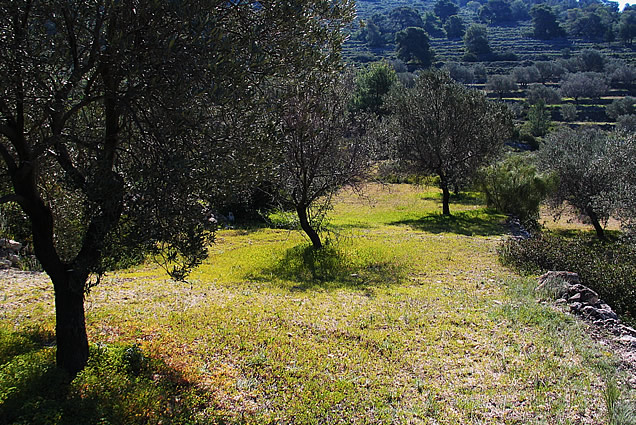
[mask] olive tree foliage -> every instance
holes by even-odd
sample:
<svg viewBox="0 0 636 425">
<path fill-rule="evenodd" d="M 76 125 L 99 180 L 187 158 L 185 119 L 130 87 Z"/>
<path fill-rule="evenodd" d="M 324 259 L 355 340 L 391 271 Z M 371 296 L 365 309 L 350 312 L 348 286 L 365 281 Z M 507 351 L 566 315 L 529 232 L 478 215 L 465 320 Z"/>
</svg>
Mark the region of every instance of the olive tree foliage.
<svg viewBox="0 0 636 425">
<path fill-rule="evenodd" d="M 607 93 L 609 86 L 607 78 L 604 74 L 593 72 L 580 72 L 576 73 L 565 74 L 560 83 L 561 93 L 565 96 L 574 98 L 577 103 L 579 98 L 584 97 L 593 98 L 597 98 Z"/>
<path fill-rule="evenodd" d="M 133 0 L 34 1 L 18 0 L 0 4 L 0 159 L 9 184 L 0 201 L 18 204 L 30 222 L 35 254 L 52 281 L 55 295 L 57 364 L 73 376 L 87 364 L 88 352 L 83 303 L 90 276 L 99 276 L 125 256 L 151 254 L 161 256 L 171 275 L 179 279 L 203 260 L 215 226 L 209 215 L 217 196 L 224 195 L 226 180 L 242 169 L 231 169 L 234 150 L 246 145 L 237 143 L 234 122 L 249 130 L 259 85 L 270 77 L 283 78 L 309 66 L 329 66 L 340 58 L 332 54 L 344 39 L 340 29 L 350 18 L 353 6 L 345 1 L 259 2 L 255 1 L 185 0 L 146 3 L 142 8 Z M 76 249 L 62 251 L 60 240 L 76 238 Z M 67 235 L 62 230 L 70 218 L 77 224 Z"/>
<path fill-rule="evenodd" d="M 615 168 L 607 161 L 608 145 L 608 134 L 602 131 L 593 129 L 581 130 L 574 130 L 567 128 L 563 128 L 555 132 L 549 134 L 538 153 L 538 160 L 540 168 L 545 171 L 553 173 L 557 181 L 554 192 L 550 196 L 551 204 L 555 207 L 561 206 L 565 202 L 589 217 L 599 239 L 605 239 L 604 224 L 613 210 L 609 202 L 600 202 L 604 194 L 612 193 L 615 182 Z"/>
<path fill-rule="evenodd" d="M 412 89 L 403 88 L 392 93 L 389 103 L 393 112 L 397 155 L 403 161 L 419 171 L 439 175 L 443 197 L 443 214 L 450 215 L 450 189 L 464 181 L 476 172 L 479 167 L 486 164 L 497 156 L 512 131 L 512 119 L 505 105 L 488 101 L 482 93 L 468 88 L 452 80 L 447 73 L 421 73 Z"/>
<path fill-rule="evenodd" d="M 636 134 L 632 128 L 631 131 L 617 132 L 612 133 L 607 139 L 608 147 L 605 162 L 606 166 L 613 171 L 613 182 L 611 190 L 602 194 L 600 204 L 612 211 L 612 215 L 617 217 L 621 222 L 623 229 L 632 243 L 636 243 L 636 163 L 634 159 L 636 155 Z"/>
<path fill-rule="evenodd" d="M 561 97 L 556 89 L 539 83 L 535 83 L 528 86 L 526 95 L 528 103 L 532 105 L 536 104 L 540 101 L 542 101 L 546 104 L 557 104 L 561 103 Z"/>
<path fill-rule="evenodd" d="M 506 75 L 490 75 L 486 84 L 486 89 L 491 91 L 497 93 L 500 99 L 507 93 L 518 90 L 517 84 L 512 76 Z"/>
<path fill-rule="evenodd" d="M 365 119 L 360 119 L 350 112 L 351 84 L 346 84 L 332 75 L 314 74 L 297 83 L 280 109 L 280 127 L 278 136 L 278 144 L 280 151 L 277 186 L 279 198 L 283 204 L 292 205 L 298 215 L 301 228 L 306 233 L 315 249 L 319 249 L 323 246 L 319 234 L 321 223 L 331 204 L 332 197 L 339 189 L 356 184 L 365 176 L 369 168 L 370 153 L 364 126 Z"/>
<path fill-rule="evenodd" d="M 613 120 L 617 120 L 619 116 L 628 115 L 632 115 L 636 113 L 636 97 L 628 96 L 623 97 L 625 98 L 617 99 L 613 100 L 611 104 L 606 106 L 606 114 L 609 118 Z"/>
</svg>

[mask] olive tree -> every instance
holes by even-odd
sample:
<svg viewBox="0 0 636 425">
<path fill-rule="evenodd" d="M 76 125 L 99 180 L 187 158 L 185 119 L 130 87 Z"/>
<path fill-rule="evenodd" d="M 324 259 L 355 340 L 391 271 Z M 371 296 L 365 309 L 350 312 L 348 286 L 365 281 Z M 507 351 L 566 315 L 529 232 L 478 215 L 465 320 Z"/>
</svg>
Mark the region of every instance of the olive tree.
<svg viewBox="0 0 636 425">
<path fill-rule="evenodd" d="M 341 187 L 357 184 L 368 170 L 369 148 L 364 132 L 363 120 L 359 120 L 349 110 L 351 87 L 329 75 L 318 72 L 304 78 L 292 87 L 292 91 L 282 105 L 280 113 L 280 131 L 278 135 L 278 144 L 280 151 L 280 166 L 278 170 L 278 195 L 283 204 L 291 204 L 297 213 L 302 230 L 306 233 L 315 249 L 321 249 L 322 243 L 317 228 L 329 207 L 333 196 Z"/>
<path fill-rule="evenodd" d="M 558 131 L 549 134 L 538 153 L 538 161 L 542 170 L 553 173 L 557 180 L 555 191 L 550 195 L 551 205 L 558 206 L 567 201 L 572 206 L 589 217 L 599 239 L 605 239 L 603 224 L 610 216 L 612 208 L 608 203 L 598 202 L 603 195 L 612 192 L 614 183 L 614 167 L 607 161 L 608 143 L 608 134 L 600 130 L 574 130 L 567 128 L 563 128 Z"/>
<path fill-rule="evenodd" d="M 636 163 L 633 161 L 636 156 L 636 133 L 633 131 L 619 132 L 612 133 L 608 140 L 608 152 L 606 156 L 605 164 L 614 172 L 612 180 L 613 180 L 612 189 L 601 196 L 602 201 L 601 204 L 610 207 L 614 216 L 620 219 L 623 228 L 633 243 L 636 242 Z"/>
<path fill-rule="evenodd" d="M 326 65 L 339 60 L 332 52 L 344 40 L 340 30 L 350 17 L 351 5 L 347 2 L 300 1 L 294 4 L 252 1 L 188 0 L 147 3 L 142 7 L 134 0 L 33 1 L 19 0 L 0 4 L 0 156 L 10 184 L 0 201 L 18 204 L 30 222 L 35 254 L 54 285 L 56 318 L 57 364 L 73 376 L 85 366 L 89 354 L 84 314 L 84 295 L 92 280 L 114 266 L 123 256 L 153 254 L 163 259 L 170 275 L 180 279 L 203 259 L 214 228 L 209 212 L 214 206 L 214 197 L 223 192 L 224 178 L 232 175 L 231 164 L 234 134 L 232 123 L 236 110 L 251 112 L 259 84 L 269 77 L 296 73 L 307 66 Z M 76 215 L 78 225 L 71 234 L 60 234 L 60 224 L 66 214 Z M 76 248 L 62 253 L 59 240 L 69 237 L 77 238 Z M 44 190 L 48 182 L 54 182 L 55 192 Z"/>
<path fill-rule="evenodd" d="M 560 83 L 560 88 L 563 95 L 565 96 L 574 98 L 576 103 L 580 97 L 597 98 L 605 94 L 609 89 L 609 87 L 606 76 L 600 73 L 590 72 L 579 72 L 564 75 Z"/>
<path fill-rule="evenodd" d="M 498 155 L 512 130 L 512 119 L 505 105 L 488 101 L 481 92 L 469 89 L 461 84 L 454 82 L 447 73 L 424 73 L 417 78 L 415 86 L 411 89 L 402 89 L 394 92 L 389 103 L 393 112 L 397 149 L 400 159 L 410 164 L 422 172 L 433 173 L 439 176 L 443 197 L 443 214 L 450 215 L 449 201 L 451 188 L 476 172 L 479 167 L 487 163 Z"/>
</svg>

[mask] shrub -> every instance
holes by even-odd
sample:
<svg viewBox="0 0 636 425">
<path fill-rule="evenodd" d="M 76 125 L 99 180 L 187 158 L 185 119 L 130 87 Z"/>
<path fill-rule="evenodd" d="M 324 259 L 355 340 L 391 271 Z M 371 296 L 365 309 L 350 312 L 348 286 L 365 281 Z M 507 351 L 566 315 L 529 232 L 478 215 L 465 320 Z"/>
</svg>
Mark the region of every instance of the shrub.
<svg viewBox="0 0 636 425">
<path fill-rule="evenodd" d="M 622 115 L 617 118 L 617 130 L 628 133 L 632 133 L 636 132 L 636 114 L 628 114 L 626 115 Z"/>
<path fill-rule="evenodd" d="M 528 160 L 528 155 L 510 155 L 502 161 L 482 169 L 479 176 L 481 188 L 485 195 L 488 207 L 494 208 L 500 212 L 516 216 L 524 223 L 533 224 L 539 218 L 539 206 L 546 197 L 550 187 L 550 180 L 538 173 L 536 167 Z"/>
<path fill-rule="evenodd" d="M 565 270 L 578 273 L 583 284 L 598 292 L 601 298 L 615 309 L 626 321 L 634 323 L 636 316 L 636 247 L 619 242 L 601 242 L 588 235 L 581 235 L 569 238 L 549 233 L 539 233 L 527 239 L 521 240 L 509 239 L 500 246 L 499 253 L 501 262 L 522 272 L 539 273 L 550 270 Z"/>
<path fill-rule="evenodd" d="M 561 116 L 564 121 L 566 121 L 571 122 L 576 120 L 577 116 L 577 110 L 576 105 L 572 104 L 565 104 L 561 106 Z"/>
<path fill-rule="evenodd" d="M 623 98 L 613 100 L 611 104 L 606 107 L 606 113 L 609 118 L 613 120 L 617 120 L 619 116 L 632 114 L 636 113 L 636 97 L 627 96 Z"/>
</svg>

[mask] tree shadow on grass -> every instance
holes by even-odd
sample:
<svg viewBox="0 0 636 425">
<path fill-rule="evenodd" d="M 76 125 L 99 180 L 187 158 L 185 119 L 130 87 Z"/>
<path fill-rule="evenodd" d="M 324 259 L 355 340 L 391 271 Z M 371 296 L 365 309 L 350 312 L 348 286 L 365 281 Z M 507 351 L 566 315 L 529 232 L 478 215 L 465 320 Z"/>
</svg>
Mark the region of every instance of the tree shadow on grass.
<svg viewBox="0 0 636 425">
<path fill-rule="evenodd" d="M 302 291 L 317 288 L 329 289 L 348 288 L 366 290 L 373 286 L 385 286 L 399 283 L 406 273 L 405 268 L 393 261 L 385 261 L 369 258 L 358 258 L 354 252 L 349 252 L 327 244 L 322 249 L 316 250 L 310 245 L 300 245 L 287 250 L 282 258 L 271 267 L 250 278 L 256 280 L 265 280 L 270 281 L 275 278 L 295 283 L 290 289 L 294 291 Z"/>
<path fill-rule="evenodd" d="M 493 236 L 505 234 L 507 230 L 504 225 L 504 217 L 482 209 L 482 210 L 465 211 L 456 213 L 450 216 L 446 216 L 438 213 L 429 214 L 417 219 L 405 220 L 389 223 L 395 225 L 406 225 L 410 226 L 416 230 L 437 234 L 442 233 L 452 233 L 469 236 Z"/>
<path fill-rule="evenodd" d="M 463 205 L 484 205 L 484 199 L 482 194 L 478 192 L 461 192 L 457 194 L 451 194 L 450 200 L 451 204 L 451 211 L 452 209 L 452 204 Z M 426 200 L 442 202 L 442 192 L 428 192 L 422 195 L 422 199 Z"/>
<path fill-rule="evenodd" d="M 14 332 L 0 329 L 0 424 L 105 424 L 190 423 L 195 414 L 203 409 L 205 395 L 182 377 L 180 373 L 158 360 L 146 357 L 138 346 L 91 346 L 89 364 L 70 384 L 67 375 L 55 366 L 55 353 L 50 332 L 37 331 Z"/>
</svg>

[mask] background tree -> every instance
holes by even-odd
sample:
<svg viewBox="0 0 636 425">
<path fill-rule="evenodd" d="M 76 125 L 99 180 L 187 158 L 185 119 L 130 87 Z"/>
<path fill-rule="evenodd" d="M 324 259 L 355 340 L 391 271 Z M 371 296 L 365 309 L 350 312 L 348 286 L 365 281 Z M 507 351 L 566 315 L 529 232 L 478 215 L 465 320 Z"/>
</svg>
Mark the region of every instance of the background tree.
<svg viewBox="0 0 636 425">
<path fill-rule="evenodd" d="M 513 21 L 513 16 L 510 4 L 504 0 L 488 0 L 488 2 L 481 7 L 479 11 L 479 17 L 481 21 L 490 24 L 498 24 Z"/>
<path fill-rule="evenodd" d="M 561 103 L 561 97 L 556 89 L 547 86 L 543 84 L 536 83 L 534 84 L 530 84 L 527 89 L 526 98 L 527 102 L 532 105 L 536 104 L 540 101 L 542 101 L 546 104 L 557 104 Z"/>
<path fill-rule="evenodd" d="M 486 89 L 495 93 L 499 96 L 500 100 L 503 96 L 503 95 L 519 89 L 513 77 L 508 75 L 490 75 L 486 85 Z"/>
<path fill-rule="evenodd" d="M 529 130 L 532 135 L 537 137 L 546 135 L 551 124 L 550 115 L 550 111 L 546 109 L 545 102 L 540 98 L 536 103 L 531 106 L 528 111 L 528 124 Z"/>
<path fill-rule="evenodd" d="M 387 115 L 390 112 L 384 106 L 384 99 L 391 89 L 398 81 L 396 73 L 393 67 L 388 62 L 376 62 L 368 67 L 367 69 L 360 72 L 356 78 L 352 104 L 353 110 L 371 112 L 379 116 Z"/>
<path fill-rule="evenodd" d="M 432 63 L 434 52 L 430 49 L 429 39 L 426 33 L 422 28 L 414 27 L 409 27 L 395 34 L 395 38 L 398 58 L 406 62 L 411 62 L 425 68 L 429 67 Z"/>
<path fill-rule="evenodd" d="M 404 161 L 424 173 L 434 173 L 440 177 L 440 184 L 443 194 L 443 214 L 450 215 L 450 189 L 497 155 L 512 130 L 512 122 L 507 108 L 503 105 L 489 102 L 483 94 L 455 82 L 445 73 L 429 73 L 420 74 L 413 89 L 401 89 L 393 93 L 389 103 L 393 112 L 398 156 Z"/>
<path fill-rule="evenodd" d="M 278 194 L 282 202 L 293 206 L 298 215 L 301 227 L 308 236 L 314 248 L 319 249 L 323 246 L 317 230 L 331 202 L 333 195 L 342 187 L 358 183 L 368 170 L 369 148 L 361 121 L 357 120 L 349 111 L 351 87 L 334 80 L 332 76 L 323 74 L 313 74 L 294 86 L 291 96 L 286 100 L 280 113 L 280 149 Z"/>
<path fill-rule="evenodd" d="M 600 203 L 603 207 L 612 211 L 620 220 L 623 228 L 632 244 L 636 243 L 636 165 L 634 161 L 636 157 L 636 133 L 633 128 L 623 132 L 614 132 L 607 140 L 608 149 L 605 159 L 605 166 L 613 171 L 612 189 L 602 194 Z"/>
<path fill-rule="evenodd" d="M 433 36 L 440 37 L 444 36 L 442 28 L 442 21 L 432 12 L 426 12 L 423 17 L 423 27 L 427 34 Z"/>
<path fill-rule="evenodd" d="M 563 74 L 567 73 L 567 69 L 561 64 L 555 61 L 536 61 L 535 65 L 540 74 L 542 84 L 543 83 L 553 81 L 558 81 Z"/>
<path fill-rule="evenodd" d="M 576 37 L 580 37 L 590 39 L 603 39 L 608 30 L 612 26 L 614 18 L 613 13 L 599 3 L 597 4 L 591 4 L 584 8 L 574 8 L 567 11 L 566 27 L 569 35 Z"/>
<path fill-rule="evenodd" d="M 446 21 L 444 25 L 444 29 L 448 38 L 449 39 L 462 38 L 465 33 L 465 26 L 463 21 L 458 15 L 454 15 L 449 17 Z"/>
<path fill-rule="evenodd" d="M 627 46 L 631 46 L 636 35 L 636 10 L 633 9 L 629 10 L 625 10 L 621 13 L 620 22 L 618 28 L 618 36 Z"/>
<path fill-rule="evenodd" d="M 510 8 L 511 6 L 512 17 L 514 21 L 522 21 L 527 20 L 531 18 L 529 11 L 529 6 L 522 0 L 515 0 L 511 2 Z"/>
<path fill-rule="evenodd" d="M 242 169 L 228 170 L 227 159 L 233 148 L 226 136 L 233 135 L 232 110 L 252 111 L 247 102 L 255 95 L 254 89 L 266 76 L 294 74 L 307 65 L 330 67 L 340 59 L 335 52 L 344 39 L 340 29 L 351 19 L 352 5 L 343 1 L 337 9 L 321 2 L 304 1 L 292 7 L 281 3 L 264 4 L 190 1 L 182 2 L 153 2 L 139 8 L 136 1 L 74 2 L 55 0 L 44 2 L 0 2 L 0 156 L 11 183 L 0 202 L 17 202 L 30 221 L 35 254 L 52 281 L 55 295 L 57 351 L 57 364 L 73 376 L 86 365 L 88 351 L 83 302 L 90 275 L 99 276 L 123 258 L 148 254 L 162 257 L 170 274 L 178 279 L 204 258 L 210 235 L 209 208 L 214 207 L 214 197 L 223 193 L 224 178 Z M 60 234 L 61 214 L 73 214 L 78 224 L 71 234 Z M 63 253 L 58 242 L 67 236 L 77 239 L 76 249 Z M 53 194 L 42 190 L 50 180 L 59 190 Z M 67 208 L 56 207 L 70 199 L 75 201 Z"/>
<path fill-rule="evenodd" d="M 541 78 L 540 72 L 536 66 L 532 65 L 533 66 L 527 66 L 515 67 L 512 71 L 512 75 L 515 80 L 521 87 L 525 87 L 529 84 L 538 82 Z"/>
<path fill-rule="evenodd" d="M 606 76 L 600 73 L 588 72 L 581 72 L 566 74 L 562 79 L 560 85 L 561 92 L 565 96 L 574 98 L 577 103 L 580 97 L 597 98 L 605 94 L 609 89 Z"/>
<path fill-rule="evenodd" d="M 469 84 L 474 82 L 476 77 L 473 69 L 456 62 L 450 62 L 445 64 L 443 70 L 449 73 L 450 77 L 454 80 L 462 83 Z"/>
<path fill-rule="evenodd" d="M 607 105 L 606 110 L 607 116 L 613 120 L 617 120 L 619 116 L 635 114 L 636 112 L 636 97 L 627 96 L 621 99 L 617 99 L 613 100 L 611 104 Z"/>
<path fill-rule="evenodd" d="M 424 25 L 421 14 L 414 8 L 406 6 L 402 6 L 392 9 L 390 13 L 389 12 L 388 20 L 391 32 L 395 33 L 403 30 L 409 27 L 417 27 L 422 28 Z"/>
<path fill-rule="evenodd" d="M 367 43 L 370 47 L 382 47 L 385 43 L 384 38 L 383 38 L 379 28 L 372 20 L 368 20 L 366 24 L 365 31 L 365 39 Z"/>
<path fill-rule="evenodd" d="M 588 216 L 596 232 L 599 239 L 604 239 L 605 235 L 602 223 L 610 216 L 612 208 L 599 202 L 603 194 L 611 192 L 614 184 L 613 167 L 607 162 L 606 157 L 608 146 L 608 134 L 599 130 L 574 130 L 567 128 L 563 128 L 558 131 L 552 133 L 547 137 L 538 154 L 539 165 L 542 170 L 554 173 L 557 180 L 555 190 L 550 196 L 551 203 L 555 206 L 560 206 L 566 201 L 582 213 Z"/>
<path fill-rule="evenodd" d="M 565 121 L 571 122 L 576 120 L 577 116 L 577 110 L 576 105 L 569 103 L 561 106 L 560 112 L 561 112 L 562 119 Z"/>
<path fill-rule="evenodd" d="M 433 8 L 435 15 L 437 15 L 442 22 L 445 23 L 447 19 L 451 16 L 456 15 L 459 9 L 457 5 L 451 0 L 438 0 L 435 4 Z"/>
<path fill-rule="evenodd" d="M 484 25 L 472 24 L 467 30 L 464 36 L 464 41 L 466 52 L 477 55 L 486 54 L 490 53 L 491 51 L 488 40 L 486 27 Z"/>
<path fill-rule="evenodd" d="M 578 56 L 581 64 L 579 70 L 586 72 L 603 72 L 606 64 L 606 59 L 604 55 L 599 51 L 595 49 L 584 49 Z"/>
<path fill-rule="evenodd" d="M 565 36 L 565 31 L 559 24 L 556 14 L 552 8 L 546 4 L 537 4 L 531 8 L 530 15 L 532 16 L 533 30 L 533 36 L 538 39 L 545 40 L 563 37 Z"/>
</svg>

